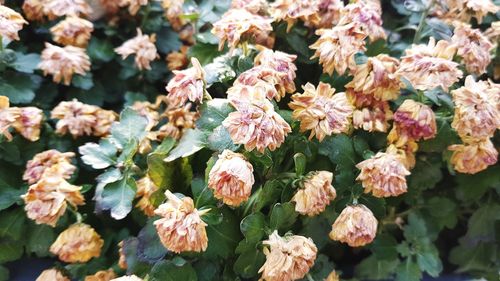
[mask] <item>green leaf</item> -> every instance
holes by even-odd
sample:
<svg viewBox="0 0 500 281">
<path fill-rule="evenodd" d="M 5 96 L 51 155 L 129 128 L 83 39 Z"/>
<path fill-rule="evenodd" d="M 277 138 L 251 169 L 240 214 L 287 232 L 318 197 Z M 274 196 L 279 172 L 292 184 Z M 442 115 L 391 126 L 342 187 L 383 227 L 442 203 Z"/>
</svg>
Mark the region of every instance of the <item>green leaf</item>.
<svg viewBox="0 0 500 281">
<path fill-rule="evenodd" d="M 259 211 L 266 205 L 274 203 L 279 200 L 282 190 L 281 183 L 277 180 L 268 180 L 264 185 L 260 191 L 258 191 L 257 198 L 257 199 L 253 207 L 254 212 L 255 211 Z"/>
<path fill-rule="evenodd" d="M 32 74 L 38 67 L 38 65 L 40 62 L 40 56 L 41 55 L 32 53 L 30 54 L 23 54 L 19 52 L 16 52 L 16 59 L 11 65 L 13 68 L 20 72 Z"/>
<path fill-rule="evenodd" d="M 200 107 L 200 118 L 196 121 L 196 125 L 198 129 L 208 131 L 212 131 L 221 124 L 234 109 L 229 103 L 228 99 L 220 99 L 216 98 L 203 103 Z"/>
<path fill-rule="evenodd" d="M 293 156 L 295 167 L 295 171 L 297 176 L 300 176 L 304 174 L 305 173 L 306 165 L 306 157 L 301 153 L 297 153 Z"/>
<path fill-rule="evenodd" d="M 121 180 L 106 184 L 102 193 L 101 205 L 103 210 L 110 210 L 112 217 L 117 220 L 120 220 L 126 217 L 128 213 L 132 210 L 132 202 L 135 196 L 137 188 L 135 180 L 131 177 L 125 177 L 121 179 Z"/>
<path fill-rule="evenodd" d="M 25 219 L 26 217 L 23 209 L 19 208 L 16 209 L 2 212 L 0 218 L 0 237 L 8 237 L 14 240 L 19 240 L 23 234 L 25 223 Z"/>
<path fill-rule="evenodd" d="M 95 169 L 103 169 L 115 164 L 116 164 L 116 156 L 117 150 L 115 146 L 111 144 L 108 140 L 103 139 L 100 144 L 92 143 L 87 143 L 79 147 L 79 152 L 82 156 L 81 158 L 84 163 L 90 166 Z"/>
<path fill-rule="evenodd" d="M 486 242 L 492 242 L 496 241 L 497 233 L 496 234 L 497 229 L 496 225 L 500 220 L 500 204 L 490 203 L 482 206 L 477 210 L 473 213 L 468 222 L 468 229 L 466 235 L 468 237 L 476 243 L 483 241 Z"/>
<path fill-rule="evenodd" d="M 159 51 L 160 52 L 165 54 L 169 53 L 173 51 L 179 50 L 182 45 L 182 43 L 179 38 L 179 33 L 178 33 L 167 27 L 163 27 L 156 33 L 157 37 L 156 45 Z"/>
<path fill-rule="evenodd" d="M 487 192 L 489 188 L 500 188 L 500 165 L 496 165 L 498 166 L 491 167 L 479 173 L 472 175 L 461 174 L 457 174 L 455 178 L 458 185 L 458 195 L 457 197 L 466 202 L 473 201 L 479 199 Z"/>
<path fill-rule="evenodd" d="M 286 230 L 290 228 L 295 222 L 299 214 L 295 212 L 295 209 L 293 204 L 289 202 L 283 204 L 279 203 L 275 204 L 271 212 L 270 219 L 270 228 L 273 230 Z"/>
<path fill-rule="evenodd" d="M 138 235 L 137 255 L 139 260 L 145 262 L 152 264 L 161 260 L 168 252 L 161 242 L 155 227 L 153 223 L 155 219 L 149 219 L 147 223 L 141 230 Z"/>
<path fill-rule="evenodd" d="M 198 280 L 196 272 L 190 264 L 186 263 L 181 266 L 176 265 L 170 261 L 164 260 L 159 262 L 154 265 L 149 276 L 149 280 L 154 281 L 177 281 L 181 280 L 190 281 L 196 281 Z"/>
<path fill-rule="evenodd" d="M 39 76 L 33 75 L 28 75 L 19 73 L 9 72 L 5 72 L 0 79 L 0 93 L 5 96 L 7 96 L 12 104 L 25 103 L 30 103 L 34 99 L 35 95 L 35 91 L 39 86 L 41 80 Z"/>
<path fill-rule="evenodd" d="M 200 62 L 201 66 L 211 62 L 216 57 L 220 55 L 220 53 L 218 50 L 218 46 L 216 45 L 202 43 L 198 43 L 189 48 L 188 52 L 188 56 L 197 58 Z"/>
<path fill-rule="evenodd" d="M 413 262 L 409 259 L 407 259 L 407 261 L 402 263 L 397 267 L 396 272 L 396 281 L 420 281 L 422 278 L 422 273 L 417 263 Z"/>
<path fill-rule="evenodd" d="M 421 251 L 417 252 L 417 262 L 421 270 L 426 271 L 430 276 L 434 277 L 438 277 L 441 272 L 443 268 L 441 261 L 439 257 L 439 253 L 437 249 L 434 245 L 430 244 L 429 243 L 429 247 L 427 247 Z"/>
<path fill-rule="evenodd" d="M 372 255 L 362 261 L 355 269 L 355 275 L 363 280 L 385 280 L 390 279 L 390 276 L 394 274 L 399 263 L 399 259 L 389 260 L 380 260 L 373 255 Z"/>
<path fill-rule="evenodd" d="M 123 240 L 123 246 L 122 248 L 126 259 L 127 269 L 127 274 L 131 274 L 133 273 L 138 275 L 142 275 L 150 272 L 150 266 L 146 263 L 140 261 L 137 255 L 138 239 L 134 237 Z"/>
<path fill-rule="evenodd" d="M 206 146 L 206 135 L 201 131 L 197 129 L 189 129 L 185 131 L 185 132 L 174 149 L 170 151 L 169 155 L 164 159 L 166 162 L 170 162 L 176 159 L 183 157 L 187 157 L 197 152 Z"/>
<path fill-rule="evenodd" d="M 480 271 L 481 272 L 495 271 L 498 273 L 498 257 L 497 249 L 498 245 L 495 243 L 480 243 L 475 245 L 464 239 L 460 239 L 460 245 L 451 250 L 449 260 L 451 263 L 459 266 L 457 273 Z"/>
<path fill-rule="evenodd" d="M 450 125 L 446 120 L 438 117 L 436 121 L 437 125 L 437 132 L 436 137 L 428 140 L 422 141 L 419 145 L 419 151 L 426 152 L 441 152 L 447 149 L 448 146 L 459 141 L 459 139 L 456 132 L 452 129 Z"/>
<path fill-rule="evenodd" d="M 426 209 L 428 213 L 431 217 L 435 218 L 436 223 L 439 225 L 440 229 L 445 226 L 451 229 L 456 225 L 457 221 L 457 207 L 455 203 L 451 200 L 447 198 L 443 197 L 432 197 L 426 204 Z"/>
<path fill-rule="evenodd" d="M 205 183 L 202 178 L 196 178 L 192 180 L 191 187 L 192 192 L 195 203 L 195 207 L 199 208 L 200 207 L 204 206 L 213 205 L 217 203 L 217 201 L 214 197 L 212 192 Z"/>
<path fill-rule="evenodd" d="M 36 254 L 36 256 L 41 257 L 45 257 L 49 255 L 49 249 L 52 243 L 55 241 L 56 237 L 53 228 L 47 225 L 40 225 L 32 224 L 29 228 L 29 236 L 26 247 L 26 252 Z"/>
<path fill-rule="evenodd" d="M 249 215 L 242 220 L 240 224 L 240 229 L 247 241 L 256 242 L 260 241 L 265 234 L 265 226 L 266 228 L 265 216 L 259 212 Z"/>
<path fill-rule="evenodd" d="M 104 62 L 108 62 L 112 60 L 114 58 L 115 54 L 114 49 L 112 44 L 106 40 L 102 40 L 96 37 L 97 36 L 92 36 L 87 49 L 87 52 L 89 56 L 93 61 L 95 60 L 99 60 Z"/>
<path fill-rule="evenodd" d="M 397 243 L 396 239 L 392 236 L 387 234 L 379 234 L 370 246 L 373 253 L 376 258 L 380 260 L 394 260 L 398 258 L 398 253 L 396 249 Z"/>
<path fill-rule="evenodd" d="M 316 280 L 327 280 L 328 275 L 332 272 L 332 269 L 334 269 L 334 263 L 329 260 L 327 256 L 323 254 L 319 254 L 316 259 L 313 266 L 310 271 L 309 273 L 315 281 Z"/>
<path fill-rule="evenodd" d="M 442 180 L 443 176 L 441 169 L 441 164 L 440 159 L 418 159 L 418 160 L 415 166 L 411 171 L 411 174 L 408 178 L 408 184 L 410 192 L 415 191 L 411 189 L 423 190 L 434 188 L 435 185 Z"/>
<path fill-rule="evenodd" d="M 199 281 L 207 281 L 218 280 L 217 277 L 219 270 L 220 267 L 217 263 L 209 261 L 203 260 L 198 260 L 193 266 L 196 271 L 198 278 Z"/>
<path fill-rule="evenodd" d="M 212 150 L 221 152 L 227 149 L 232 151 L 236 151 L 240 146 L 233 143 L 232 139 L 227 130 L 224 126 L 221 125 L 216 128 L 213 131 L 208 137 L 207 140 L 207 147 L 211 149 Z"/>
<path fill-rule="evenodd" d="M 351 169 L 357 162 L 354 148 L 352 140 L 348 136 L 344 134 L 340 134 L 332 137 L 325 138 L 319 145 L 319 153 L 328 157 L 334 163 L 342 167 Z"/>
<path fill-rule="evenodd" d="M 209 224 L 206 229 L 209 242 L 207 250 L 203 254 L 206 258 L 213 260 L 219 260 L 222 258 L 226 259 L 231 256 L 234 255 L 234 251 L 238 243 L 241 239 L 241 235 L 239 227 L 239 221 L 237 217 L 233 213 L 233 212 L 225 208 L 224 207 L 221 211 L 223 215 L 223 219 L 222 223 L 214 226 Z"/>
<path fill-rule="evenodd" d="M 148 124 L 148 120 L 137 112 L 130 108 L 126 108 L 121 112 L 120 117 L 120 122 L 113 124 L 111 128 L 111 133 L 113 138 L 120 147 L 121 148 L 125 147 L 133 138 L 139 142 L 146 136 L 146 128 Z"/>
<path fill-rule="evenodd" d="M 22 241 L 13 241 L 9 239 L 0 239 L 0 264 L 7 262 L 16 260 L 20 258 L 23 254 L 23 245 Z"/>
<path fill-rule="evenodd" d="M 90 90 L 94 85 L 92 73 L 87 73 L 84 75 L 74 75 L 71 82 L 72 86 L 84 90 Z"/>
<path fill-rule="evenodd" d="M 0 265 L 0 281 L 8 281 L 10 276 L 9 273 L 9 269 L 4 266 Z"/>
<path fill-rule="evenodd" d="M 20 200 L 21 200 L 20 196 L 25 193 L 24 190 L 17 190 L 7 186 L 4 186 L 0 185 L 0 211 L 8 208 Z"/>
<path fill-rule="evenodd" d="M 250 251 L 245 252 L 240 255 L 234 264 L 233 269 L 235 272 L 245 278 L 250 278 L 255 277 L 258 273 L 258 271 L 265 261 L 265 257 L 263 253 L 259 250 L 255 249 L 251 249 Z"/>
</svg>

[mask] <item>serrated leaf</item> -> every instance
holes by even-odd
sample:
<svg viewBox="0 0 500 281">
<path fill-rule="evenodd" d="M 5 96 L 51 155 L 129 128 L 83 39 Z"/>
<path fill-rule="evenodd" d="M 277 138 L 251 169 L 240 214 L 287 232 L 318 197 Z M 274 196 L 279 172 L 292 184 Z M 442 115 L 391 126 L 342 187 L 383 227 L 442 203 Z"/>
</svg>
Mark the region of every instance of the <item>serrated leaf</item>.
<svg viewBox="0 0 500 281">
<path fill-rule="evenodd" d="M 200 106 L 200 118 L 196 121 L 196 125 L 198 129 L 202 130 L 211 131 L 220 125 L 234 109 L 229 103 L 228 99 L 220 99 L 216 98 L 208 101 L 204 103 Z"/>
<path fill-rule="evenodd" d="M 430 245 L 423 251 L 419 251 L 417 254 L 417 262 L 420 269 L 426 272 L 433 277 L 438 277 L 441 272 L 443 268 L 441 261 L 439 257 L 439 253 L 437 249 L 434 245 Z"/>
<path fill-rule="evenodd" d="M 117 220 L 120 220 L 126 217 L 128 213 L 132 210 L 132 202 L 135 196 L 137 188 L 135 180 L 131 177 L 127 177 L 129 178 L 124 178 L 118 181 L 106 184 L 102 192 L 101 204 L 102 210 L 110 210 L 112 217 Z"/>
<path fill-rule="evenodd" d="M 160 52 L 166 54 L 176 50 L 179 50 L 182 45 L 182 43 L 179 38 L 179 33 L 175 32 L 171 28 L 163 27 L 156 33 L 157 37 L 156 44 L 157 47 Z"/>
<path fill-rule="evenodd" d="M 240 224 L 240 229 L 247 241 L 256 242 L 260 241 L 265 234 L 265 225 L 266 227 L 265 216 L 259 212 L 249 215 L 242 220 Z"/>
<path fill-rule="evenodd" d="M 206 146 L 206 135 L 198 129 L 189 129 L 184 132 L 182 137 L 179 141 L 177 145 L 174 149 L 170 151 L 169 155 L 163 161 L 169 162 L 182 157 L 187 157 L 193 154 L 202 149 Z"/>
<path fill-rule="evenodd" d="M 399 263 L 399 259 L 389 260 L 381 260 L 377 259 L 374 255 L 372 255 L 362 261 L 355 269 L 355 275 L 363 280 L 385 280 L 390 279 L 389 277 L 394 274 L 397 267 Z"/>
<path fill-rule="evenodd" d="M 112 125 L 111 130 L 111 134 L 113 138 L 121 148 L 125 147 L 133 138 L 139 142 L 146 136 L 146 128 L 148 124 L 148 120 L 143 116 L 134 110 L 130 108 L 126 108 L 121 112 L 120 117 L 120 121 Z"/>
<path fill-rule="evenodd" d="M 84 163 L 90 166 L 95 169 L 103 169 L 115 164 L 116 164 L 116 155 L 117 151 L 116 147 L 110 144 L 108 140 L 102 140 L 101 144 L 93 143 L 87 143 L 79 147 L 79 153 L 82 155 L 81 158 Z"/>
<path fill-rule="evenodd" d="M 227 130 L 224 126 L 221 125 L 216 128 L 213 131 L 208 137 L 207 140 L 207 147 L 211 149 L 212 150 L 221 152 L 227 149 L 232 151 L 236 151 L 240 146 L 233 143 L 232 139 Z"/>
<path fill-rule="evenodd" d="M 353 144 L 352 140 L 346 135 L 341 134 L 331 137 L 325 138 L 319 145 L 319 153 L 328 157 L 334 163 L 342 167 L 350 168 L 356 164 L 357 162 Z"/>
<path fill-rule="evenodd" d="M 420 269 L 418 264 L 409 260 L 406 260 L 408 261 L 402 263 L 397 267 L 396 272 L 396 281 L 420 281 L 422 278 L 422 273 Z"/>
</svg>

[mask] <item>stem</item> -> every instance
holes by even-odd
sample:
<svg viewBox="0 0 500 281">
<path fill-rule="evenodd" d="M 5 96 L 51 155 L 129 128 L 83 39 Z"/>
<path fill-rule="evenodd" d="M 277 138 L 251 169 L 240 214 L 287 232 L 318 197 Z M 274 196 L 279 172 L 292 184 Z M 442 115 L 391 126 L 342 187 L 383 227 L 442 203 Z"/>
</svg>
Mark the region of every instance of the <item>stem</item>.
<svg viewBox="0 0 500 281">
<path fill-rule="evenodd" d="M 308 273 L 307 272 L 306 276 L 308 280 L 309 281 L 315 281 L 312 276 Z"/>
<path fill-rule="evenodd" d="M 432 0 L 428 7 L 425 9 L 421 16 L 419 24 L 414 37 L 413 42 L 415 44 L 419 42 L 421 38 L 421 34 L 423 29 L 425 25 L 425 21 L 429 13 L 431 8 L 434 6 L 435 2 L 435 0 Z"/>
<path fill-rule="evenodd" d="M 3 52 L 4 51 L 3 42 L 3 38 L 0 34 L 0 52 Z"/>
</svg>

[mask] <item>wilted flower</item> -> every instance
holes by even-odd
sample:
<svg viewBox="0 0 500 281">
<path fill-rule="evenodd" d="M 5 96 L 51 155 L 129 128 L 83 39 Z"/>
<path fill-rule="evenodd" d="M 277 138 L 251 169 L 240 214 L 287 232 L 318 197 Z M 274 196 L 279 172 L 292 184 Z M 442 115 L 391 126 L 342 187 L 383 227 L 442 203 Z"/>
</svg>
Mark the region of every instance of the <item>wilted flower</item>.
<svg viewBox="0 0 500 281">
<path fill-rule="evenodd" d="M 262 275 L 260 280 L 271 281 L 283 281 L 296 280 L 304 278 L 314 264 L 317 254 L 317 248 L 313 242 L 312 239 L 297 235 L 290 235 L 282 237 L 279 236 L 276 230 L 270 235 L 268 240 L 262 241 L 265 246 L 263 251 L 266 257 L 266 261 L 259 271 Z"/>
<path fill-rule="evenodd" d="M 94 127 L 97 121 L 95 114 L 99 108 L 95 106 L 84 104 L 75 99 L 72 101 L 63 101 L 54 108 L 51 113 L 51 118 L 59 120 L 56 125 L 56 133 L 64 135 L 69 132 L 74 137 L 86 135 L 91 135 Z"/>
<path fill-rule="evenodd" d="M 222 200 L 225 204 L 236 207 L 247 201 L 251 193 L 251 190 L 254 183 L 253 169 L 252 165 L 248 162 L 242 154 L 233 152 L 226 149 L 220 155 L 214 166 L 210 170 L 208 182 L 208 187 L 212 189 L 216 198 Z"/>
<path fill-rule="evenodd" d="M 22 29 L 24 24 L 29 24 L 20 14 L 13 10 L 8 7 L 4 6 L 0 4 L 0 36 L 7 38 L 11 40 L 19 40 L 18 32 Z"/>
<path fill-rule="evenodd" d="M 90 21 L 80 18 L 76 16 L 68 16 L 50 29 L 53 36 L 53 40 L 58 43 L 64 45 L 72 45 L 78 47 L 85 47 L 90 39 L 93 29 L 93 25 Z"/>
<path fill-rule="evenodd" d="M 23 175 L 23 180 L 26 180 L 29 184 L 33 184 L 40 180 L 44 174 L 46 170 L 54 166 L 58 166 L 58 170 L 52 170 L 52 172 L 56 171 L 61 172 L 59 176 L 65 179 L 69 179 L 77 168 L 71 164 L 71 159 L 76 155 L 72 152 L 66 152 L 62 153 L 54 149 L 50 149 L 39 153 L 34 156 L 33 159 L 28 161 L 26 165 L 26 169 Z"/>
<path fill-rule="evenodd" d="M 48 269 L 43 271 L 37 278 L 35 281 L 71 281 L 71 280 L 62 274 L 59 270 L 52 268 L 53 269 Z"/>
<path fill-rule="evenodd" d="M 459 64 L 452 61 L 456 51 L 456 47 L 447 41 L 441 40 L 436 43 L 434 38 L 431 37 L 428 44 L 414 45 L 409 49 L 405 49 L 405 55 L 401 59 L 400 67 L 397 72 L 411 83 L 414 88 L 422 91 L 434 89 L 439 86 L 445 91 L 462 77 L 463 73 L 458 69 Z"/>
<path fill-rule="evenodd" d="M 351 71 L 355 70 L 357 66 L 353 56 L 357 53 L 366 50 L 365 43 L 366 34 L 362 32 L 358 24 L 354 23 L 352 23 L 345 25 L 337 25 L 330 29 L 321 29 L 316 31 L 316 34 L 321 37 L 309 48 L 316 50 L 314 55 L 311 59 L 318 57 L 323 67 L 323 72 L 333 75 L 332 74 L 335 69 L 342 76 L 348 68 Z"/>
<path fill-rule="evenodd" d="M 49 74 L 53 76 L 53 81 L 60 84 L 62 80 L 65 85 L 70 85 L 72 77 L 74 73 L 83 75 L 90 70 L 90 59 L 83 48 L 71 46 L 59 47 L 45 42 L 45 48 L 41 54 L 41 61 L 38 66 L 43 72 L 45 76 Z"/>
<path fill-rule="evenodd" d="M 264 42 L 268 40 L 269 34 L 272 30 L 271 24 L 272 20 L 259 15 L 255 15 L 244 9 L 230 9 L 216 22 L 213 25 L 212 33 L 219 38 L 219 49 L 222 50 L 226 41 L 228 41 L 228 46 L 232 51 L 242 41 L 246 41 L 253 39 L 257 42 Z"/>
<path fill-rule="evenodd" d="M 446 0 L 446 4 L 449 10 L 445 17 L 454 19 L 458 19 L 464 22 L 469 22 L 471 19 L 473 17 L 477 19 L 478 23 L 482 23 L 483 17 L 490 13 L 495 13 L 499 10 L 497 6 L 490 0 Z"/>
<path fill-rule="evenodd" d="M 266 0 L 232 0 L 230 8 L 233 9 L 244 9 L 248 11 L 253 14 L 262 14 L 268 11 L 268 4 Z"/>
<path fill-rule="evenodd" d="M 301 20 L 305 23 L 306 26 L 315 26 L 319 24 L 320 20 L 318 13 L 318 6 L 315 0 L 303 0 L 299 1 L 291 0 L 278 0 L 270 4 L 270 12 L 275 21 L 287 21 L 287 33 L 296 22 L 296 21 Z"/>
<path fill-rule="evenodd" d="M 119 268 L 123 269 L 127 269 L 128 265 L 127 267 L 126 257 L 124 249 L 124 242 L 123 240 L 118 243 L 119 249 L 119 257 L 118 264 Z"/>
<path fill-rule="evenodd" d="M 339 215 L 332 226 L 332 230 L 329 235 L 332 240 L 339 241 L 347 244 L 352 247 L 356 247 L 363 246 L 372 242 L 376 235 L 378 222 L 369 208 L 361 204 L 356 204 L 358 205 L 347 206 Z"/>
<path fill-rule="evenodd" d="M 136 206 L 144 212 L 148 217 L 154 216 L 154 212 L 155 208 L 151 201 L 151 195 L 159 189 L 149 176 L 145 176 L 136 182 L 137 188 L 136 197 L 140 198 Z"/>
<path fill-rule="evenodd" d="M 167 64 L 168 69 L 172 71 L 175 70 L 179 70 L 183 69 L 188 66 L 189 60 L 188 61 L 187 51 L 189 47 L 185 45 L 181 46 L 181 47 L 179 51 L 175 51 L 168 54 L 166 58 Z"/>
<path fill-rule="evenodd" d="M 123 3 L 123 0 L 99 0 L 99 3 L 104 9 L 107 14 L 112 15 L 116 13 L 120 10 L 120 4 Z"/>
<path fill-rule="evenodd" d="M 12 125 L 16 130 L 18 132 L 25 138 L 33 142 L 38 140 L 40 136 L 41 127 L 41 123 L 43 118 L 43 112 L 41 109 L 34 107 L 24 107 L 20 108 L 19 107 L 20 115 Z"/>
<path fill-rule="evenodd" d="M 148 120 L 148 123 L 145 130 L 149 131 L 155 126 L 158 124 L 160 117 L 158 110 L 157 112 L 158 106 L 147 101 L 135 101 L 131 107 L 131 108 L 144 117 Z"/>
<path fill-rule="evenodd" d="M 309 174 L 303 183 L 303 188 L 299 189 L 290 201 L 295 202 L 295 211 L 303 215 L 314 216 L 319 214 L 324 211 L 326 207 L 330 204 L 330 201 L 335 199 L 336 195 L 336 191 L 332 185 L 333 175 L 331 172 L 323 171 L 317 171 Z"/>
<path fill-rule="evenodd" d="M 127 276 L 124 276 L 110 280 L 113 281 L 142 281 L 144 280 L 140 278 L 135 275 L 131 275 Z"/>
<path fill-rule="evenodd" d="M 8 140 L 12 140 L 12 135 L 10 134 L 9 129 L 20 116 L 21 112 L 19 108 L 14 107 L 10 107 L 9 98 L 5 96 L 0 96 L 0 135 L 4 135 Z"/>
<path fill-rule="evenodd" d="M 227 95 L 229 100 L 239 100 L 239 97 L 243 95 L 249 95 L 248 93 L 252 93 L 251 95 L 263 95 L 269 99 L 275 99 L 278 101 L 286 94 L 286 90 L 281 80 L 280 73 L 269 67 L 261 65 L 262 66 L 256 66 L 247 70 L 240 74 L 233 84 L 233 86 L 227 90 Z"/>
<path fill-rule="evenodd" d="M 498 152 L 494 146 L 490 139 L 474 139 L 466 138 L 464 144 L 458 144 L 449 146 L 448 149 L 453 152 L 450 161 L 456 171 L 461 173 L 474 174 L 484 170 L 489 166 L 494 165 L 498 159 Z"/>
<path fill-rule="evenodd" d="M 43 8 L 44 10 L 44 1 L 46 0 L 25 0 L 22 5 L 22 9 L 27 19 L 31 21 L 38 21 L 43 19 L 44 15 Z"/>
<path fill-rule="evenodd" d="M 292 102 L 288 104 L 293 111 L 292 116 L 295 119 L 300 121 L 300 132 L 311 130 L 310 139 L 314 137 L 321 141 L 327 136 L 334 134 L 344 133 L 348 132 L 351 123 L 351 119 L 354 108 L 348 100 L 345 93 L 340 93 L 334 94 L 335 90 L 328 84 L 320 82 L 316 89 L 311 83 L 307 83 L 303 88 L 304 94 L 296 94 L 292 96 Z"/>
<path fill-rule="evenodd" d="M 81 223 L 77 223 L 72 225 L 60 234 L 50 248 L 50 252 L 58 256 L 58 258 L 62 261 L 70 263 L 81 262 L 86 262 L 95 257 L 100 257 L 101 249 L 104 243 L 99 234 L 89 225 Z"/>
<path fill-rule="evenodd" d="M 97 272 L 93 275 L 86 276 L 84 280 L 85 281 L 109 281 L 115 278 L 116 276 L 116 275 L 112 269 L 107 269 L 109 270 L 102 270 Z"/>
<path fill-rule="evenodd" d="M 425 140 L 434 138 L 437 132 L 436 125 L 435 115 L 431 108 L 428 106 L 410 99 L 406 99 L 400 106 L 394 115 L 394 125 L 388 136 L 389 143 L 395 143 L 398 147 L 412 140 L 417 141 L 423 139 Z"/>
<path fill-rule="evenodd" d="M 327 276 L 328 277 L 324 280 L 327 281 L 340 281 L 340 277 L 338 273 L 334 270 Z"/>
<path fill-rule="evenodd" d="M 361 181 L 364 188 L 364 192 L 367 193 L 371 192 L 375 197 L 388 197 L 401 195 L 407 191 L 407 187 L 406 176 L 410 175 L 410 173 L 406 168 L 400 156 L 396 154 L 388 152 L 379 152 L 370 158 L 359 163 L 355 166 L 362 171 L 357 178 L 357 180 Z"/>
<path fill-rule="evenodd" d="M 156 46 L 155 47 L 156 36 L 155 34 L 151 35 L 143 35 L 141 30 L 142 29 L 138 28 L 136 37 L 132 38 L 123 43 L 119 48 L 115 48 L 115 52 L 120 55 L 124 59 L 131 55 L 135 55 L 135 64 L 139 70 L 143 70 L 145 69 L 150 70 L 151 68 L 150 63 L 158 57 Z"/>
<path fill-rule="evenodd" d="M 492 22 L 490 27 L 484 32 L 484 35 L 488 38 L 490 42 L 494 43 L 497 46 L 500 39 L 500 20 L 498 21 Z"/>
<path fill-rule="evenodd" d="M 149 0 L 121 0 L 119 4 L 121 8 L 122 7 L 128 6 L 128 10 L 129 12 L 132 16 L 136 15 L 139 10 L 141 6 L 143 6 L 147 5 Z"/>
<path fill-rule="evenodd" d="M 493 44 L 482 33 L 479 29 L 472 29 L 470 25 L 464 24 L 460 24 L 455 28 L 453 37 L 450 39 L 457 47 L 457 54 L 462 57 L 462 61 L 469 73 L 474 73 L 479 75 L 485 73 L 487 67 L 490 63 L 492 59 L 490 52 L 493 48 Z"/>
<path fill-rule="evenodd" d="M 201 216 L 209 210 L 198 211 L 194 206 L 193 200 L 188 197 L 179 198 L 168 190 L 165 193 L 168 202 L 161 205 L 155 210 L 155 214 L 162 217 L 154 222 L 159 236 L 162 243 L 167 249 L 175 253 L 188 252 L 188 251 L 199 252 L 205 251 L 208 245 L 208 240 L 206 230 L 207 224 L 201 220 Z"/>
<path fill-rule="evenodd" d="M 297 57 L 296 55 L 292 55 L 279 51 L 274 51 L 267 48 L 263 48 L 255 58 L 254 61 L 255 65 L 257 66 L 261 65 L 270 68 L 274 70 L 274 75 L 277 76 L 279 83 L 275 85 L 280 95 L 284 97 L 285 93 L 292 93 L 296 91 L 294 80 L 296 76 L 296 72 L 297 68 L 294 63 Z"/>
<path fill-rule="evenodd" d="M 158 129 L 158 136 L 161 140 L 166 137 L 171 137 L 175 139 L 180 139 L 184 131 L 195 127 L 195 121 L 199 118 L 199 113 L 195 111 L 190 110 L 192 104 L 186 104 L 185 106 L 178 108 L 167 110 L 164 114 L 169 121 Z"/>
<path fill-rule="evenodd" d="M 167 92 L 169 92 L 168 97 L 172 106 L 177 107 L 183 106 L 188 100 L 192 102 L 202 102 L 205 90 L 205 72 L 197 59 L 193 57 L 191 60 L 192 65 L 193 66 L 185 70 L 177 71 L 173 71 L 175 76 L 170 80 L 166 87 Z"/>
<path fill-rule="evenodd" d="M 94 126 L 92 128 L 93 133 L 92 134 L 93 136 L 102 137 L 107 136 L 110 132 L 112 124 L 116 121 L 118 117 L 117 113 L 111 110 L 106 110 L 99 108 L 98 107 L 94 114 L 96 118 L 96 122 Z"/>
<path fill-rule="evenodd" d="M 43 11 L 45 15 L 47 15 L 50 20 L 53 20 L 59 17 L 66 16 L 75 16 L 86 15 L 91 14 L 92 10 L 85 0 L 43 0 Z"/>
<path fill-rule="evenodd" d="M 382 11 L 380 6 L 378 3 L 374 3 L 374 1 L 358 1 L 358 2 L 350 4 L 344 7 L 341 11 L 341 15 L 339 25 L 344 25 L 350 23 L 355 23 L 359 25 L 363 33 L 367 34 L 371 42 L 373 42 L 379 39 L 383 39 L 385 40 L 387 36 L 382 26 Z"/>
<path fill-rule="evenodd" d="M 392 118 L 393 114 L 387 101 L 377 100 L 374 96 L 365 94 L 361 92 L 357 92 L 352 89 L 348 88 L 346 93 L 349 100 L 354 106 L 356 108 L 353 113 L 353 124 L 354 128 L 361 129 L 371 132 L 375 131 L 382 132 L 386 132 L 389 126 L 389 122 Z"/>
<path fill-rule="evenodd" d="M 175 31 L 179 31 L 185 23 L 185 21 L 180 17 L 184 14 L 183 9 L 184 0 L 162 0 L 161 3 L 162 8 L 165 10 L 165 15 L 172 27 Z"/>
<path fill-rule="evenodd" d="M 316 27 L 321 28 L 330 28 L 335 25 L 337 25 L 339 21 L 341 16 L 341 12 L 344 7 L 344 4 L 342 0 L 321 0 L 317 1 L 319 21 L 316 25 Z"/>
</svg>

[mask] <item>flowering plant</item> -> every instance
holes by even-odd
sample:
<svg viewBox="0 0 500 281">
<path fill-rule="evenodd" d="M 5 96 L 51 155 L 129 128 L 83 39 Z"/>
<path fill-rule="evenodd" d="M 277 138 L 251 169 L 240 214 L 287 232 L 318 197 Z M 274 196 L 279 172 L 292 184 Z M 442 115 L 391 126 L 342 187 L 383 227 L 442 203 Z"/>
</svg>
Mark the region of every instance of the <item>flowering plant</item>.
<svg viewBox="0 0 500 281">
<path fill-rule="evenodd" d="M 500 118 L 500 3 L 496 0 L 353 0 L 274 0 L 161 0 L 5 0 L 0 6 L 0 281 L 17 272 L 10 262 L 30 257 L 49 257 L 54 264 L 39 274 L 36 280 L 268 280 L 420 280 L 426 275 L 434 277 L 453 272 L 493 280 L 499 279 L 500 169 L 498 157 Z"/>
</svg>

